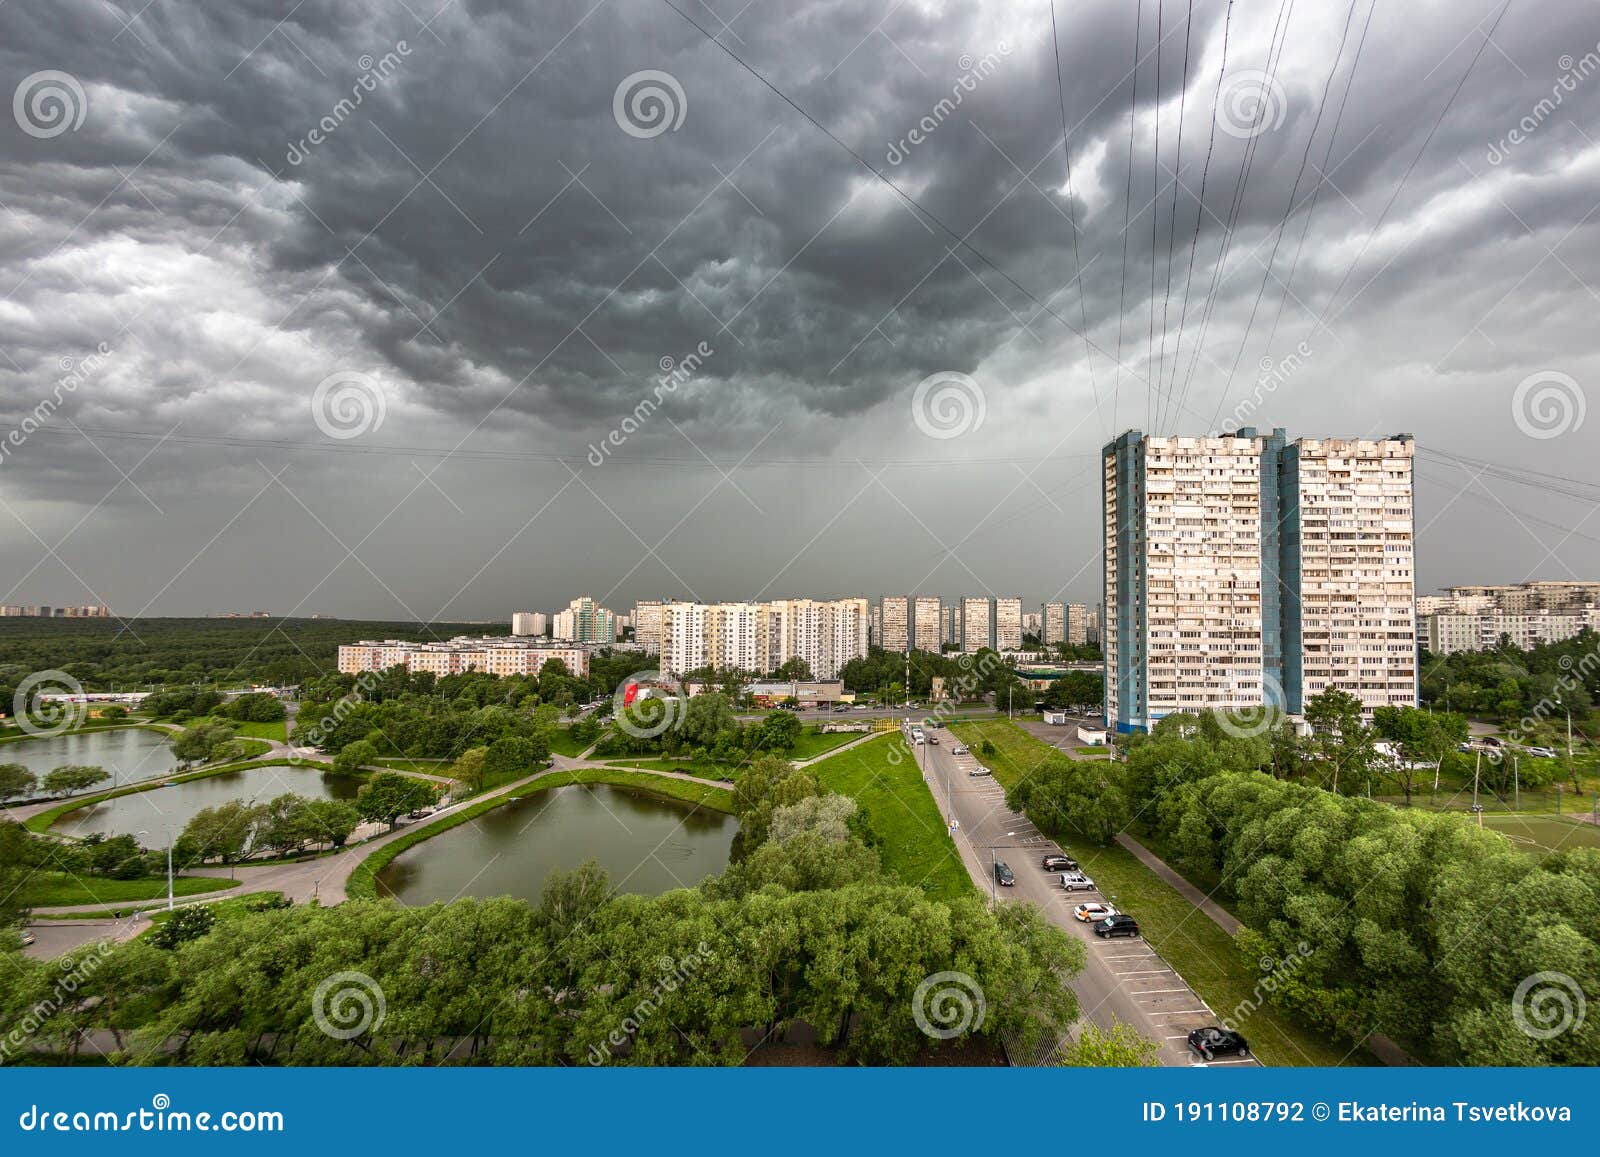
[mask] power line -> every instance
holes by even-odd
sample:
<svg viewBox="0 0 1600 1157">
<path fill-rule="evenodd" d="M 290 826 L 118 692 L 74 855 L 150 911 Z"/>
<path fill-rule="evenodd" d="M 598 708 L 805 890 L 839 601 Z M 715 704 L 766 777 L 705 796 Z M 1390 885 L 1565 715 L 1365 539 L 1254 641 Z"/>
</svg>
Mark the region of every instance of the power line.
<svg viewBox="0 0 1600 1157">
<path fill-rule="evenodd" d="M 1165 393 L 1170 403 L 1181 359 L 1181 346 L 1192 282 L 1198 239 L 1205 210 L 1205 195 L 1210 165 L 1214 150 L 1220 94 L 1227 67 L 1233 0 L 1229 0 L 1224 23 L 1220 69 L 1211 112 L 1211 124 L 1196 209 L 1194 234 L 1191 239 L 1191 246 L 1179 319 L 1179 325 L 1174 347 L 1172 379 Z"/>
<path fill-rule="evenodd" d="M 1129 136 L 1125 194 L 1124 228 L 1122 232 L 1122 258 L 1121 287 L 1119 295 L 1119 316 L 1117 333 L 1116 376 L 1113 404 L 1113 424 L 1115 428 L 1120 388 L 1127 275 L 1128 238 L 1131 224 L 1131 195 L 1133 168 L 1134 134 L 1137 94 L 1138 51 L 1142 21 L 1142 0 L 1136 0 L 1136 21 L 1131 74 L 1132 86 L 1129 114 Z"/>
<path fill-rule="evenodd" d="M 1269 280 L 1286 226 L 1295 209 L 1299 186 L 1307 169 L 1316 134 L 1321 122 L 1331 88 L 1344 52 L 1358 0 L 1351 0 L 1335 55 L 1329 69 L 1321 96 L 1283 215 L 1275 230 L 1272 247 L 1264 266 L 1261 281 L 1227 376 L 1220 391 L 1210 425 L 1215 427 L 1240 363 Z"/>
<path fill-rule="evenodd" d="M 1276 82 L 1277 69 L 1282 57 L 1282 49 L 1287 40 L 1288 22 L 1292 18 L 1293 0 L 1280 0 L 1264 72 L 1263 91 L 1246 145 L 1217 256 L 1213 266 L 1211 282 L 1202 314 L 1201 327 L 1184 383 L 1178 395 L 1181 405 L 1188 397 L 1208 333 L 1210 320 L 1214 315 L 1221 275 L 1231 249 L 1258 143 L 1261 136 L 1260 123 L 1269 110 L 1271 89 Z"/>
<path fill-rule="evenodd" d="M 1169 309 L 1171 293 L 1179 186 L 1178 176 L 1182 168 L 1182 149 L 1190 56 L 1193 0 L 1188 0 L 1186 15 L 1182 81 L 1180 89 L 1180 102 L 1172 200 L 1169 224 L 1169 241 L 1166 268 L 1166 284 L 1162 309 L 1160 356 L 1158 360 L 1155 380 L 1159 384 L 1164 378 Z"/>
<path fill-rule="evenodd" d="M 1095 404 L 1096 416 L 1100 417 L 1100 401 L 1089 341 L 1084 288 L 1084 273 L 1080 252 L 1078 230 L 1076 224 L 1068 123 L 1065 102 L 1054 0 L 1050 0 L 1052 34 L 1062 129 L 1062 143 L 1065 165 L 1068 216 L 1072 240 L 1080 309 L 1080 325 L 1084 340 L 1085 361 L 1088 367 Z M 1102 420 L 1102 432 L 1106 429 Z"/>
<path fill-rule="evenodd" d="M 1150 283 L 1148 302 L 1148 326 L 1146 368 L 1147 379 L 1156 380 L 1154 353 L 1155 317 L 1155 294 L 1159 220 L 1160 172 L 1159 166 L 1161 95 L 1162 0 L 1154 0 L 1157 11 L 1155 67 L 1155 92 L 1152 104 L 1152 132 L 1153 136 L 1152 169 Z M 1158 398 L 1153 388 L 1147 386 L 1147 426 L 1153 421 L 1158 405 Z"/>
<path fill-rule="evenodd" d="M 1327 306 L 1308 332 L 1306 341 L 1323 325 L 1348 280 L 1381 228 L 1399 195 L 1428 147 L 1492 38 L 1512 1 L 1505 0 L 1498 14 L 1410 163 L 1360 250 L 1352 261 L 1329 299 Z"/>
<path fill-rule="evenodd" d="M 772 82 L 671 0 L 661 1 L 705 38 L 849 155 L 866 170 L 892 190 L 908 205 L 950 236 L 957 245 L 971 253 L 1030 301 L 1072 333 L 1076 329 L 1046 302 L 1037 297 L 968 240 L 921 203 Z"/>
</svg>

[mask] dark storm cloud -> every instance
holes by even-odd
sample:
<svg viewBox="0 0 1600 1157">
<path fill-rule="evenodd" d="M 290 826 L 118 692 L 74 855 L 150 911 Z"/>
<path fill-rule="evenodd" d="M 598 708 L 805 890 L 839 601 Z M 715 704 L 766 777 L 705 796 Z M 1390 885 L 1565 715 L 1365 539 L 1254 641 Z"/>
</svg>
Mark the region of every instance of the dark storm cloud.
<svg viewBox="0 0 1600 1157">
<path fill-rule="evenodd" d="M 1319 172 L 1368 6 L 1359 2 L 1320 122 L 1317 113 L 1349 8 L 1343 1 L 1294 5 L 1257 140 L 1214 127 L 1213 102 L 1238 124 L 1238 84 L 1267 69 L 1278 5 L 1234 5 L 1222 93 L 1217 92 L 1226 3 L 1178 4 L 1144 4 L 1136 82 L 1131 4 L 1056 5 L 1076 196 L 1068 201 L 1048 6 L 692 2 L 684 10 L 943 223 L 917 211 L 662 2 L 537 3 L 110 5 L 15 0 L 0 8 L 0 64 L 8 90 L 46 68 L 75 77 L 90 104 L 82 128 L 41 139 L 7 122 L 0 133 L 0 416 L 11 429 L 103 343 L 111 350 L 66 396 L 53 428 L 5 461 L 3 491 L 18 517 L 53 509 L 66 529 L 95 502 L 137 511 L 205 473 L 218 527 L 263 484 L 255 452 L 205 444 L 208 434 L 325 442 L 309 411 L 313 388 L 330 373 L 355 370 L 378 384 L 388 411 L 376 442 L 584 453 L 648 394 L 663 360 L 714 348 L 688 380 L 619 456 L 657 451 L 736 458 L 765 436 L 764 456 L 1091 454 L 1114 428 L 1147 420 L 1152 379 L 1174 428 L 1203 432 L 1252 393 L 1263 357 L 1281 360 L 1305 340 L 1316 353 L 1251 419 L 1329 434 L 1420 427 L 1451 448 L 1533 464 L 1578 448 L 1519 438 L 1507 407 L 1517 380 L 1550 366 L 1592 382 L 1589 324 L 1599 277 L 1591 217 L 1600 180 L 1600 75 L 1580 75 L 1600 42 L 1600 5 L 1513 5 L 1435 134 L 1435 123 L 1499 7 L 1487 2 L 1377 7 L 1333 144 L 1326 185 Z M 977 374 L 991 417 L 969 441 L 929 442 L 908 420 L 911 387 L 944 369 Z M 687 100 L 681 127 L 647 140 L 623 132 L 612 111 L 618 83 L 643 69 L 670 73 Z M 359 487 L 385 469 L 354 441 L 295 467 L 318 494 Z M 152 443 L 87 442 L 63 421 L 89 429 L 181 430 L 137 469 L 142 492 L 118 479 Z M 995 468 L 990 504 L 1039 498 L 1008 466 Z M 670 526 L 701 493 L 665 477 L 662 519 Z M 745 529 L 782 560 L 805 544 L 758 520 Z M 1298 177 L 1297 202 L 1317 190 L 1312 229 L 1300 246 L 1301 213 L 1277 236 Z M 1063 516 L 1087 533 L 1093 510 L 1075 494 Z M 468 476 L 454 480 L 464 506 L 494 484 Z M 1056 588 L 1045 568 L 1009 585 Z M 1467 562 L 1450 538 L 1433 555 Z"/>
</svg>

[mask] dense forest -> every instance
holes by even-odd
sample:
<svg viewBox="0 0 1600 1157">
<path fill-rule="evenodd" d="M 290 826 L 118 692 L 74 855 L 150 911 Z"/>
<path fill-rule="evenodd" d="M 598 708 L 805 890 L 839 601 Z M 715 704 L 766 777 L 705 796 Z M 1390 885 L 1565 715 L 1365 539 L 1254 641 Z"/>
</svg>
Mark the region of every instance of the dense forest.
<svg viewBox="0 0 1600 1157">
<path fill-rule="evenodd" d="M 151 689 L 161 685 L 206 682 L 229 684 L 294 685 L 336 669 L 337 646 L 363 638 L 446 639 L 459 634 L 505 634 L 506 624 L 412 623 L 315 619 L 214 619 L 210 618 L 56 619 L 0 617 L 0 698 L 9 705 L 16 682 L 39 670 L 63 670 L 90 691 Z"/>
</svg>

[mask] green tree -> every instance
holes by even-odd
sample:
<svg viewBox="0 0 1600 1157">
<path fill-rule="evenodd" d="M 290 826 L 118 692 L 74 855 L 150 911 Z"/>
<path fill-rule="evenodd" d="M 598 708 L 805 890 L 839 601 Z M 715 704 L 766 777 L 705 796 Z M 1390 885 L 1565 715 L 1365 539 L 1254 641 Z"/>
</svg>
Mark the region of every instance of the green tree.
<svg viewBox="0 0 1600 1157">
<path fill-rule="evenodd" d="M 206 905 L 193 905 L 176 909 L 150 933 L 149 938 L 152 945 L 159 949 L 171 951 L 186 943 L 196 940 L 210 932 L 216 923 L 215 914 Z"/>
<path fill-rule="evenodd" d="M 334 849 L 343 847 L 351 834 L 359 824 L 361 818 L 355 807 L 341 800 L 309 800 L 304 805 L 301 822 L 304 830 L 312 841 L 327 843 Z"/>
<path fill-rule="evenodd" d="M 1360 789 L 1370 782 L 1378 761 L 1372 729 L 1365 725 L 1362 718 L 1362 705 L 1356 695 L 1331 687 L 1311 698 L 1305 705 L 1305 719 L 1311 730 L 1310 745 L 1317 768 L 1335 794 L 1339 793 L 1341 781 Z"/>
<path fill-rule="evenodd" d="M 0 801 L 29 796 L 37 787 L 37 777 L 24 765 L 17 763 L 0 763 Z"/>
<path fill-rule="evenodd" d="M 370 822 L 383 822 L 393 829 L 400 816 L 426 808 L 434 802 L 436 795 L 431 785 L 426 781 L 392 772 L 375 773 L 360 790 L 355 807 L 361 818 Z"/>
<path fill-rule="evenodd" d="M 771 679 L 776 682 L 807 682 L 812 681 L 814 677 L 809 662 L 802 657 L 794 656 L 782 663 L 772 672 Z"/>
<path fill-rule="evenodd" d="M 769 755 L 754 760 L 738 777 L 733 793 L 733 809 L 741 824 L 738 849 L 742 854 L 752 851 L 766 839 L 769 825 L 776 810 L 819 794 L 819 784 L 814 774 L 807 770 L 794 768 L 788 761 Z"/>
<path fill-rule="evenodd" d="M 200 810 L 189 821 L 174 846 L 174 860 L 184 863 L 203 863 L 214 856 L 224 863 L 236 862 L 252 849 L 257 836 L 269 818 L 268 808 L 237 800 Z"/>
<path fill-rule="evenodd" d="M 1063 1050 L 1062 1065 L 1070 1067 L 1155 1067 L 1158 1063 L 1159 1044 L 1128 1024 L 1113 1019 L 1112 1027 L 1107 1030 L 1087 1021 L 1081 1023 L 1076 1039 Z"/>
<path fill-rule="evenodd" d="M 474 747 L 463 752 L 451 766 L 448 775 L 454 780 L 461 783 L 471 792 L 476 792 L 482 789 L 484 783 L 486 747 Z"/>
<path fill-rule="evenodd" d="M 61 795 L 78 793 L 112 778 L 102 767 L 89 765 L 62 765 L 47 773 L 42 780 L 41 787 L 46 794 Z"/>
<path fill-rule="evenodd" d="M 785 752 L 793 749 L 800 739 L 803 727 L 798 717 L 789 712 L 781 711 L 768 714 L 754 730 L 754 749 L 765 751 Z"/>
<path fill-rule="evenodd" d="M 1076 835 L 1104 847 L 1131 823 L 1132 814 L 1119 767 L 1109 761 L 1078 760 L 1053 752 L 1007 792 L 1007 805 L 1025 813 L 1044 833 L 1056 836 Z"/>
<path fill-rule="evenodd" d="M 361 739 L 341 747 L 334 757 L 333 762 L 334 771 L 341 774 L 353 774 L 365 766 L 373 764 L 381 756 L 376 744 L 369 740 Z"/>
</svg>

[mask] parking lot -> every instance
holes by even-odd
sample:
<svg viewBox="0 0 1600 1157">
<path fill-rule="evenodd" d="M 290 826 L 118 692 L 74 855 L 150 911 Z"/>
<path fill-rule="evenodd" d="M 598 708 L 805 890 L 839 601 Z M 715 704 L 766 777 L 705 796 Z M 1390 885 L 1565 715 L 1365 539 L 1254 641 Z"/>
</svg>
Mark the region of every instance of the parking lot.
<svg viewBox="0 0 1600 1157">
<path fill-rule="evenodd" d="M 1114 902 L 1096 890 L 1066 892 L 1059 884 L 1060 873 L 1044 871 L 1042 861 L 1045 854 L 1072 854 L 1039 831 L 1030 820 L 1006 807 L 1004 789 L 991 777 L 970 774 L 981 762 L 975 754 L 954 754 L 955 738 L 943 730 L 936 745 L 914 745 L 913 750 L 947 821 L 955 821 L 954 836 L 976 884 L 998 900 L 1030 902 L 1038 906 L 1051 921 L 1085 944 L 1087 958 L 1084 970 L 1073 982 L 1086 1018 L 1105 1029 L 1115 1020 L 1132 1025 L 1159 1045 L 1159 1062 L 1171 1066 L 1205 1064 L 1185 1043 L 1190 1030 L 1219 1023 L 1220 1018 L 1142 937 L 1106 939 L 1095 935 L 1090 925 L 1073 917 L 1077 905 L 1091 901 Z M 1003 888 L 994 881 L 996 860 L 1009 865 L 1016 883 Z M 1215 1066 L 1257 1065 L 1254 1057 L 1219 1056 L 1208 1064 Z"/>
</svg>

